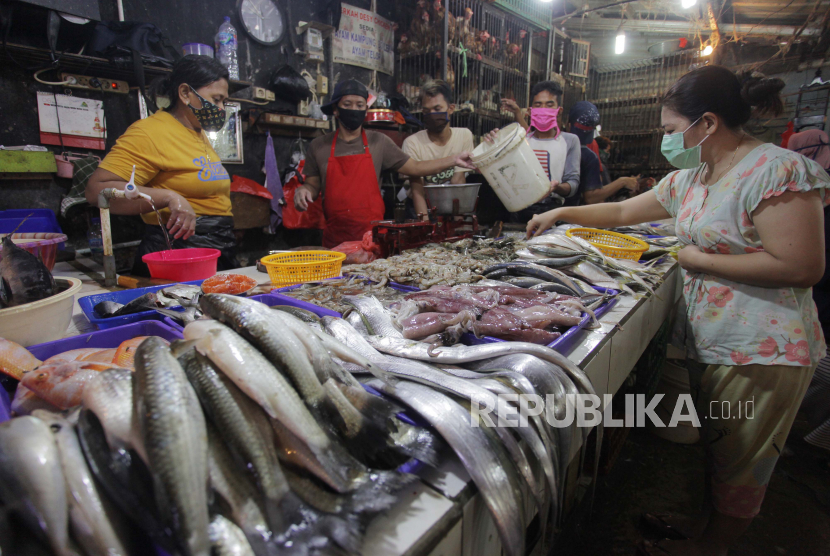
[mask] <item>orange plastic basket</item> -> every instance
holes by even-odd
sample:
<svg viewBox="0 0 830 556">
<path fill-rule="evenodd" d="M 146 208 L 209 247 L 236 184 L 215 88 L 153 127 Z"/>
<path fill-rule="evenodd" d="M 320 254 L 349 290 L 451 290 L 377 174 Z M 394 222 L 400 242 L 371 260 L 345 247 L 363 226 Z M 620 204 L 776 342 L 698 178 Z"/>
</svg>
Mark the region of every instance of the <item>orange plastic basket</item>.
<svg viewBox="0 0 830 556">
<path fill-rule="evenodd" d="M 332 251 L 299 251 L 297 252 L 280 253 L 263 257 L 261 261 L 267 270 L 272 284 L 277 287 L 283 287 L 313 281 L 321 280 L 340 276 L 341 266 L 347 255 Z"/>
<path fill-rule="evenodd" d="M 605 230 L 589 228 L 574 228 L 567 230 L 566 235 L 570 237 L 577 237 L 585 240 L 597 248 L 608 257 L 638 261 L 642 255 L 649 249 L 648 244 L 640 240 L 624 234 Z"/>
</svg>

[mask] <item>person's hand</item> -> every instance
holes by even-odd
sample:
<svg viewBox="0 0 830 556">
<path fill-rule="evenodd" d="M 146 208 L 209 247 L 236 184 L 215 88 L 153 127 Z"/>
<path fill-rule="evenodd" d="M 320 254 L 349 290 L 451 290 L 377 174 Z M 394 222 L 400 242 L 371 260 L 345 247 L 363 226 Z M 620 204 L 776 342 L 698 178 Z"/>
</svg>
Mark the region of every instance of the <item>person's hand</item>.
<svg viewBox="0 0 830 556">
<path fill-rule="evenodd" d="M 560 209 L 555 209 L 544 213 L 535 215 L 534 215 L 527 225 L 526 232 L 526 238 L 529 238 L 538 236 L 553 226 L 559 218 Z"/>
<path fill-rule="evenodd" d="M 499 132 L 499 128 L 496 128 L 483 137 L 483 141 L 489 144 L 493 144 L 495 141 Z"/>
<path fill-rule="evenodd" d="M 454 162 L 455 166 L 473 170 L 477 169 L 472 160 L 470 152 L 465 151 L 456 156 Z"/>
<path fill-rule="evenodd" d="M 298 211 L 303 212 L 307 210 L 309 205 L 314 202 L 314 196 L 310 190 L 306 187 L 300 186 L 295 191 L 294 199 L 294 203 L 295 207 Z"/>
<path fill-rule="evenodd" d="M 703 261 L 707 256 L 697 245 L 687 245 L 678 252 L 678 262 L 683 269 L 692 272 L 701 272 Z"/>
<path fill-rule="evenodd" d="M 172 191 L 167 206 L 171 213 L 166 225 L 169 233 L 175 239 L 181 239 L 186 240 L 195 234 L 196 222 L 196 215 L 194 210 L 188 201 L 182 196 Z"/>
<path fill-rule="evenodd" d="M 521 110 L 515 100 L 503 98 L 501 101 L 501 108 L 508 110 L 514 113 L 516 113 Z"/>
<path fill-rule="evenodd" d="M 550 183 L 550 187 L 548 195 L 550 195 L 554 193 L 557 193 L 557 189 L 560 184 L 560 182 L 556 180 L 552 180 Z"/>
<path fill-rule="evenodd" d="M 639 183 L 637 177 L 623 177 L 619 180 L 623 183 L 623 188 L 636 193 L 639 189 Z"/>
</svg>

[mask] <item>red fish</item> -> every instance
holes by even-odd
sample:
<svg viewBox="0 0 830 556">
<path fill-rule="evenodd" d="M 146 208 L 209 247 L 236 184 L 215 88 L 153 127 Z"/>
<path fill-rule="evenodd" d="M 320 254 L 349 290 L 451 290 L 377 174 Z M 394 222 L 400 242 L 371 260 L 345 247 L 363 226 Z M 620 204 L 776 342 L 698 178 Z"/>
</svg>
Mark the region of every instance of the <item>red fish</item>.
<svg viewBox="0 0 830 556">
<path fill-rule="evenodd" d="M 21 379 L 24 372 L 30 371 L 42 363 L 36 358 L 25 348 L 14 342 L 0 338 L 0 372 L 19 380 Z"/>
<path fill-rule="evenodd" d="M 34 370 L 24 374 L 21 384 L 34 392 L 37 396 L 62 409 L 68 409 L 76 406 L 81 403 L 84 386 L 102 370 L 115 367 L 112 365 L 103 365 L 91 362 L 73 361 L 71 362 L 58 362 L 52 365 L 43 365 Z"/>
</svg>

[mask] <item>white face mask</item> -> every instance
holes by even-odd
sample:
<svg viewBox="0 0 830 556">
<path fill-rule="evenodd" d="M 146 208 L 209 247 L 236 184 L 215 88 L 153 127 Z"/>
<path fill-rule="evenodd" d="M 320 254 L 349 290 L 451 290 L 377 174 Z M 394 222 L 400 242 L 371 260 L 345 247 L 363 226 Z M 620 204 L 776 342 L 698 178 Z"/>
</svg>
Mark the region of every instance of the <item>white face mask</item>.
<svg viewBox="0 0 830 556">
<path fill-rule="evenodd" d="M 702 118 L 698 118 L 695 122 L 690 125 L 687 129 L 680 133 L 665 134 L 662 139 L 661 148 L 661 152 L 673 166 L 679 169 L 690 169 L 698 167 L 701 163 L 701 144 L 710 136 L 708 135 L 696 146 L 689 148 L 685 148 L 684 137 L 685 133 L 699 122 Z"/>
</svg>

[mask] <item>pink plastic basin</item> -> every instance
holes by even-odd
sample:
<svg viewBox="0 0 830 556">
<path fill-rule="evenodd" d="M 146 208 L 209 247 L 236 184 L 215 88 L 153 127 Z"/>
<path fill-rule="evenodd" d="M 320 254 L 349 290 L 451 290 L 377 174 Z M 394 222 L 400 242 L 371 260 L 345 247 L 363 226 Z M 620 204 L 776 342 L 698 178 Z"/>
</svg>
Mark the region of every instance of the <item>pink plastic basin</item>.
<svg viewBox="0 0 830 556">
<path fill-rule="evenodd" d="M 142 261 L 147 265 L 152 278 L 164 279 L 175 281 L 189 281 L 209 278 L 216 274 L 218 258 L 221 254 L 219 250 L 210 248 L 187 248 L 189 249 L 166 250 L 147 254 L 142 257 Z"/>
</svg>

